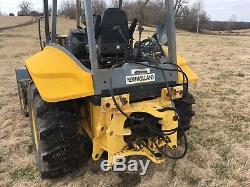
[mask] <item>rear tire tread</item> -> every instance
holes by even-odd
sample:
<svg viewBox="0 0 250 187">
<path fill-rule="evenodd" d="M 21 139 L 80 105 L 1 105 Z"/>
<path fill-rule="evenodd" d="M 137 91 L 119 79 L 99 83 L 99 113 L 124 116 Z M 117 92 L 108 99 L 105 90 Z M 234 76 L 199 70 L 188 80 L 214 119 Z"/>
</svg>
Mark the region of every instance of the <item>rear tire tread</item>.
<svg viewBox="0 0 250 187">
<path fill-rule="evenodd" d="M 30 114 L 33 108 L 34 113 L 34 117 L 36 122 L 36 129 L 38 145 L 38 149 L 36 149 L 36 145 L 34 143 L 34 134 L 32 125 L 31 124 L 32 133 L 36 162 L 42 178 L 52 178 L 61 177 L 70 172 L 78 168 L 83 162 L 84 157 L 82 140 L 80 130 L 79 115 L 79 111 L 77 107 L 72 107 L 73 104 L 75 106 L 73 101 L 69 101 L 57 103 L 48 103 L 42 100 L 38 92 L 33 83 L 31 83 L 29 90 L 29 106 Z M 32 114 L 30 117 L 32 124 Z M 70 106 L 70 109 L 67 107 Z"/>
<path fill-rule="evenodd" d="M 175 101 L 175 105 L 178 113 L 180 117 L 180 124 L 183 128 L 184 131 L 186 131 L 190 129 L 191 127 L 191 120 L 195 113 L 192 108 L 192 105 L 195 104 L 195 100 L 192 94 L 188 93 L 184 97 Z"/>
</svg>

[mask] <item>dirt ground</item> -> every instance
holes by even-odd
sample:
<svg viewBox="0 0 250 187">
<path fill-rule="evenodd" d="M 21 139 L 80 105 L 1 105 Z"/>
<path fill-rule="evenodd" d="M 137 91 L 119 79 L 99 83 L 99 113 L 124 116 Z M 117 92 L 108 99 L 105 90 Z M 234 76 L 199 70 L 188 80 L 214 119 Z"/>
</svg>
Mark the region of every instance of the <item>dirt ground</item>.
<svg viewBox="0 0 250 187">
<path fill-rule="evenodd" d="M 177 161 L 169 160 L 163 164 L 157 164 L 151 163 L 148 172 L 141 179 L 139 186 L 250 186 L 250 98 L 250 36 L 223 36 L 201 35 L 197 38 L 195 34 L 179 31 L 177 35 L 177 41 L 178 53 L 186 59 L 188 63 L 199 76 L 199 83 L 189 86 L 196 99 L 195 111 L 196 115 L 192 122 L 192 128 L 188 133 L 189 149 L 185 158 Z M 32 152 L 31 134 L 28 119 L 21 117 L 15 78 L 15 68 L 23 67 L 26 59 L 33 54 L 39 51 L 39 43 L 37 33 L 37 24 L 0 32 L 0 157 L 0 186 L 119 186 L 126 186 L 131 182 L 118 173 L 110 172 L 103 172 L 95 167 L 95 163 L 91 160 L 81 169 L 63 178 L 54 180 L 41 180 L 37 170 Z M 59 23 L 59 32 L 67 35 L 67 30 L 74 25 L 73 21 L 60 18 Z M 16 24 L 16 22 L 6 17 L 4 21 L 7 26 L 9 22 Z M 3 22 L 3 16 L 0 20 L 0 28 Z"/>
</svg>

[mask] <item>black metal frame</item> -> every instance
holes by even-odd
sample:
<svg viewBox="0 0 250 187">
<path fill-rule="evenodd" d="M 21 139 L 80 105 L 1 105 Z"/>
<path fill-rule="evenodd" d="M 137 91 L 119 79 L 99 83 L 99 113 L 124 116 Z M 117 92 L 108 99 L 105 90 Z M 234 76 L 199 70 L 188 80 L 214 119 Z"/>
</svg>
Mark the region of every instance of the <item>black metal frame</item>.
<svg viewBox="0 0 250 187">
<path fill-rule="evenodd" d="M 49 23 L 49 15 L 48 4 L 48 0 L 43 0 L 44 8 L 44 13 L 45 27 L 45 33 L 46 43 L 49 43 L 50 39 Z"/>
</svg>

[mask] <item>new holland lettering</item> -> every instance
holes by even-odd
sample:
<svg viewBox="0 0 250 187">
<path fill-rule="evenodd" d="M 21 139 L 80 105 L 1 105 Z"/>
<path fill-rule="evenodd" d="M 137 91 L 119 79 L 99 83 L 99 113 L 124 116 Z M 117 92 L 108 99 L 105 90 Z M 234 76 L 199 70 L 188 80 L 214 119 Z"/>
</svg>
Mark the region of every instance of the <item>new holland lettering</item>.
<svg viewBox="0 0 250 187">
<path fill-rule="evenodd" d="M 126 76 L 126 84 L 135 84 L 140 83 L 151 82 L 155 81 L 155 73 L 150 74 L 136 75 L 130 76 Z"/>
</svg>

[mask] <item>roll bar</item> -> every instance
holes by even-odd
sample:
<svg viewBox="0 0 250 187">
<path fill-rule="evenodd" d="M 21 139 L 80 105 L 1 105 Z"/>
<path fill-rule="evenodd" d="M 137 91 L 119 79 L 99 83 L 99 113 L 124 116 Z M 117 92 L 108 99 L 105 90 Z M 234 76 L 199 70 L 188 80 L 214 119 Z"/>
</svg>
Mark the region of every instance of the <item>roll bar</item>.
<svg viewBox="0 0 250 187">
<path fill-rule="evenodd" d="M 49 20 L 48 5 L 48 0 L 43 0 L 44 9 L 44 13 L 45 27 L 45 33 L 46 43 L 49 43 L 50 39 L 50 36 L 49 31 L 50 33 L 49 28 Z"/>
<path fill-rule="evenodd" d="M 166 29 L 168 41 L 168 51 L 169 61 L 172 63 L 176 64 L 177 62 L 176 46 L 176 42 L 175 25 L 175 14 L 173 0 L 165 0 L 166 18 L 166 25 L 167 25 Z"/>
<path fill-rule="evenodd" d="M 77 27 L 80 27 L 80 22 L 81 8 L 81 4 L 80 0 L 76 0 L 76 23 Z"/>
<path fill-rule="evenodd" d="M 88 41 L 89 50 L 90 56 L 91 66 L 91 70 L 94 76 L 97 71 L 98 69 L 98 64 L 97 53 L 96 44 L 94 28 L 93 17 L 93 12 L 92 7 L 91 0 L 84 0 L 85 14 L 86 22 Z"/>
<path fill-rule="evenodd" d="M 167 29 L 168 43 L 168 47 L 169 61 L 176 64 L 177 63 L 176 50 L 176 45 L 175 24 L 175 16 L 173 0 L 165 0 L 166 18 Z M 86 20 L 86 24 L 88 32 L 88 41 L 90 53 L 91 65 L 91 69 L 92 67 L 94 72 L 98 69 L 98 65 L 96 45 L 94 30 L 93 19 L 93 14 L 90 0 L 84 0 L 85 12 Z M 122 6 L 122 0 L 119 0 L 119 8 L 123 7 Z"/>
<path fill-rule="evenodd" d="M 52 6 L 52 10 L 51 23 L 51 42 L 54 43 L 56 42 L 56 31 L 57 15 L 57 0 L 53 0 Z"/>
<path fill-rule="evenodd" d="M 48 0 L 43 0 L 44 8 L 44 12 L 45 28 L 45 32 L 46 44 L 51 43 L 49 42 L 55 43 L 56 41 L 56 31 L 57 15 L 57 0 L 53 0 L 52 2 L 52 6 L 51 21 L 51 39 L 50 37 L 49 20 L 49 13 L 48 4 Z"/>
</svg>

